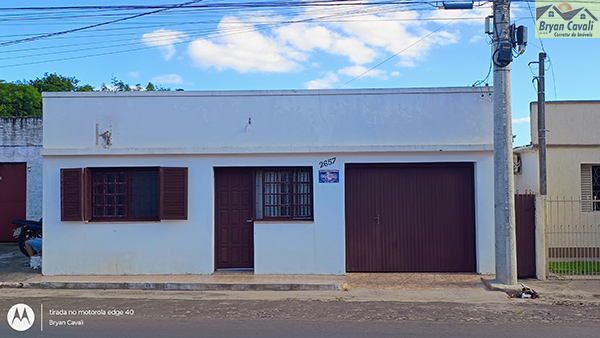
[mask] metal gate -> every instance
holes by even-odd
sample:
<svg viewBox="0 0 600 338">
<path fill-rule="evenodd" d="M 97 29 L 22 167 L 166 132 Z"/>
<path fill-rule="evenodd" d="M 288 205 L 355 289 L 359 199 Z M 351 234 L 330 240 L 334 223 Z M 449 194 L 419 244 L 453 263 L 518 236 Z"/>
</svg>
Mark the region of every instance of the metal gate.
<svg viewBox="0 0 600 338">
<path fill-rule="evenodd" d="M 424 163 L 422 164 L 348 164 L 345 171 L 346 205 L 346 258 L 348 272 L 472 272 L 476 271 L 475 258 L 474 172 L 472 163 Z"/>
<path fill-rule="evenodd" d="M 546 203 L 546 239 L 548 270 L 550 276 L 554 276 L 562 278 L 600 278 L 600 205 L 600 201 L 560 198 L 547 198 Z"/>
</svg>

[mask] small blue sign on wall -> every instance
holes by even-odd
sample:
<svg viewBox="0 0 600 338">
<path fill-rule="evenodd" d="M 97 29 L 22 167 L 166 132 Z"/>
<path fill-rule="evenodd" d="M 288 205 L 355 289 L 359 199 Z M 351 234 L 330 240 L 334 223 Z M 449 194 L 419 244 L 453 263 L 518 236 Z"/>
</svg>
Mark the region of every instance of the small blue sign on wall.
<svg viewBox="0 0 600 338">
<path fill-rule="evenodd" d="M 339 183 L 339 170 L 319 170 L 319 183 Z"/>
</svg>

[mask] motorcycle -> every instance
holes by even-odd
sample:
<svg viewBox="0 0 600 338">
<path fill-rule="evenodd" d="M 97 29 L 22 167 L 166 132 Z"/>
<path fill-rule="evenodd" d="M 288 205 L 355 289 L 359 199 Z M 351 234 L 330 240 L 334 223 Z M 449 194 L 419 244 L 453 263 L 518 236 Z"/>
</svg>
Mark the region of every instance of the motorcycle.
<svg viewBox="0 0 600 338">
<path fill-rule="evenodd" d="M 29 258 L 29 256 L 25 248 L 25 242 L 30 239 L 42 237 L 42 218 L 38 221 L 28 220 L 15 220 L 11 222 L 17 226 L 13 231 L 13 237 L 18 239 L 18 243 L 20 251 Z"/>
</svg>

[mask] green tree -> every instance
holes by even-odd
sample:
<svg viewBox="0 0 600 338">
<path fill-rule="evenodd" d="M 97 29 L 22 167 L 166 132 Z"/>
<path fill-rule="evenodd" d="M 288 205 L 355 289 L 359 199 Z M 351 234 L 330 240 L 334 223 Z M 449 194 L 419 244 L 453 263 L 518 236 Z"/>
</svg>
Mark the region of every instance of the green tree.
<svg viewBox="0 0 600 338">
<path fill-rule="evenodd" d="M 93 87 L 90 85 L 83 85 L 85 86 L 78 87 L 74 90 L 77 92 L 91 92 L 95 91 Z"/>
<path fill-rule="evenodd" d="M 111 79 L 111 83 L 113 85 L 110 87 L 105 84 L 102 84 L 101 89 L 101 91 L 124 92 L 128 92 L 133 90 L 129 84 L 125 84 L 122 80 L 119 80 L 116 76 L 112 75 Z"/>
<path fill-rule="evenodd" d="M 37 78 L 34 80 L 30 80 L 28 84 L 36 88 L 40 92 L 67 92 L 78 91 L 79 87 L 78 84 L 80 81 L 74 77 L 66 77 L 61 75 L 45 73 L 43 78 Z M 83 87 L 91 87 L 87 85 Z"/>
<path fill-rule="evenodd" d="M 124 81 L 120 80 L 113 75 L 111 78 L 111 86 L 103 83 L 100 90 L 107 92 L 119 92 L 142 91 L 170 91 L 171 89 L 160 86 L 156 86 L 150 82 L 148 84 L 145 88 L 139 83 L 132 86 L 128 84 L 124 83 Z"/>
<path fill-rule="evenodd" d="M 42 115 L 42 96 L 33 86 L 23 83 L 7 83 L 0 80 L 0 117 L 40 116 Z"/>
</svg>

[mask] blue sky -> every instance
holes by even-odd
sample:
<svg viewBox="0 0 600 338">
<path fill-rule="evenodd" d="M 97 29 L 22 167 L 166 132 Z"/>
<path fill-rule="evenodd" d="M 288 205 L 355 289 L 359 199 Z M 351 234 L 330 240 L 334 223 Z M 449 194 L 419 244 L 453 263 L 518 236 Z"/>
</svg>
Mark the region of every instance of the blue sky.
<svg viewBox="0 0 600 338">
<path fill-rule="evenodd" d="M 175 1 L 138 0 L 42 1 L 22 0 L 0 3 L 0 79 L 10 82 L 41 77 L 47 72 L 76 78 L 97 88 L 110 82 L 113 76 L 129 84 L 146 86 L 148 82 L 172 89 L 197 90 L 255 90 L 341 88 L 395 88 L 469 86 L 476 84 L 493 84 L 493 74 L 489 75 L 491 47 L 489 38 L 484 32 L 483 19 L 492 13 L 490 2 L 477 2 L 474 10 L 438 10 L 433 6 L 442 2 L 415 2 L 399 1 L 386 5 L 370 5 L 368 1 L 347 1 L 348 6 L 299 6 L 303 1 L 273 1 L 269 3 L 289 4 L 274 8 L 264 1 L 202 1 L 204 8 L 174 9 L 74 32 L 14 43 L 20 40 L 81 28 L 158 10 L 149 8 L 93 10 L 2 10 L 2 8 L 179 4 Z M 513 132 L 516 136 L 515 145 L 529 144 L 529 103 L 538 99 L 532 80 L 537 72 L 538 53 L 543 49 L 548 53 L 546 95 L 547 100 L 600 100 L 600 39 L 535 39 L 532 14 L 535 10 L 534 2 L 513 2 L 511 6 L 512 22 L 529 28 L 527 50 L 511 64 Z"/>
</svg>

